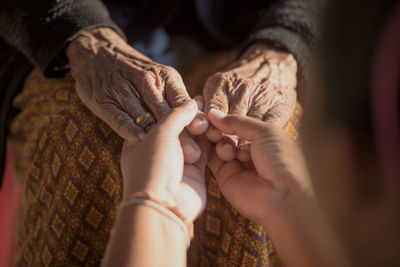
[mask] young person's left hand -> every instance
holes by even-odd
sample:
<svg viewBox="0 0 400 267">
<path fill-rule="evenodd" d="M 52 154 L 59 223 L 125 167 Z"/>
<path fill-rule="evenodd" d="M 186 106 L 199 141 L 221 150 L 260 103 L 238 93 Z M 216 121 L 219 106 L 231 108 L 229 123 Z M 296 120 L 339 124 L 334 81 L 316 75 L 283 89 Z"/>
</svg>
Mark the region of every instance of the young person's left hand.
<svg viewBox="0 0 400 267">
<path fill-rule="evenodd" d="M 198 110 L 198 106 L 194 100 L 189 100 L 180 106 L 171 110 L 142 140 L 138 140 L 131 142 L 125 142 L 122 152 L 121 165 L 123 177 L 123 197 L 126 198 L 131 194 L 137 192 L 152 192 L 159 200 L 176 203 L 178 210 L 189 220 L 194 221 L 204 209 L 206 201 L 206 189 L 204 181 L 204 171 L 207 159 L 208 150 L 210 143 L 204 136 L 199 136 L 196 140 L 201 150 L 201 156 L 199 161 L 193 164 L 185 164 L 182 148 L 179 137 L 196 116 Z"/>
</svg>

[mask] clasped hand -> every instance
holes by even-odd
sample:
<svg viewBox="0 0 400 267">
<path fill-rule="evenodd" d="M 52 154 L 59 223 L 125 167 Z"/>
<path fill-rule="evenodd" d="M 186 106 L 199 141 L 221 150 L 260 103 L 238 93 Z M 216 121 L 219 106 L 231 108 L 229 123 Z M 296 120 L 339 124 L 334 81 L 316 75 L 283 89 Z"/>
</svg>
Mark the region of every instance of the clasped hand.
<svg viewBox="0 0 400 267">
<path fill-rule="evenodd" d="M 81 33 L 68 45 L 67 52 L 72 75 L 75 79 L 77 93 L 83 102 L 93 113 L 104 121 L 118 134 L 125 139 L 130 140 L 148 131 L 172 108 L 178 106 L 190 98 L 180 75 L 174 68 L 156 63 L 133 48 L 110 28 L 95 28 Z M 203 92 L 206 113 L 213 108 L 229 114 L 248 116 L 267 121 L 282 126 L 288 121 L 294 109 L 296 101 L 296 84 L 297 62 L 291 54 L 281 49 L 266 43 L 258 43 L 249 47 L 240 59 L 226 69 L 211 76 L 205 84 Z M 249 161 L 249 144 L 239 140 L 237 136 L 227 135 L 208 125 L 207 116 L 199 111 L 192 123 L 187 126 L 188 132 L 183 132 L 180 137 L 183 149 L 185 162 L 190 164 L 200 160 L 200 149 L 190 134 L 201 135 L 208 129 L 206 135 L 211 141 L 218 142 L 217 153 L 224 160 L 238 159 L 244 161 Z M 138 117 L 148 112 L 152 113 L 140 125 L 136 125 Z"/>
<path fill-rule="evenodd" d="M 222 193 L 235 209 L 245 216 L 263 225 L 267 222 L 270 215 L 275 209 L 280 209 L 286 195 L 290 191 L 312 191 L 302 156 L 296 144 L 277 126 L 271 123 L 262 122 L 252 118 L 242 116 L 228 115 L 218 110 L 212 109 L 208 114 L 210 122 L 221 132 L 237 136 L 241 139 L 251 142 L 250 153 L 252 164 L 247 164 L 238 160 L 224 161 L 217 154 L 214 146 L 210 148 L 210 142 L 203 136 L 197 136 L 196 141 L 201 149 L 201 157 L 199 161 L 193 164 L 184 164 L 182 148 L 178 138 L 186 126 L 190 124 L 198 112 L 198 108 L 194 100 L 189 100 L 179 107 L 173 109 L 153 128 L 143 140 L 129 141 L 125 142 L 122 155 L 121 164 L 124 181 L 124 196 L 128 196 L 134 192 L 152 192 L 167 202 L 174 202 L 187 219 L 195 220 L 205 207 L 206 199 L 206 189 L 204 181 L 204 171 L 208 155 L 208 163 L 217 180 Z"/>
<path fill-rule="evenodd" d="M 209 155 L 209 165 L 215 175 L 223 193 L 232 204 L 237 203 L 237 209 L 253 219 L 252 210 L 240 206 L 253 207 L 257 211 L 257 205 L 246 205 L 255 200 L 267 214 L 269 208 L 277 204 L 286 190 L 283 182 L 276 177 L 285 176 L 290 168 L 285 169 L 289 159 L 278 153 L 268 154 L 268 148 L 281 149 L 281 138 L 259 141 L 266 136 L 285 136 L 279 128 L 287 122 L 294 110 L 296 99 L 296 79 L 297 65 L 292 55 L 270 44 L 256 44 L 247 49 L 240 59 L 225 70 L 211 76 L 205 84 L 203 92 L 205 112 L 191 101 L 181 77 L 175 69 L 154 62 L 134 49 L 112 30 L 107 28 L 97 28 L 83 32 L 68 46 L 67 51 L 72 74 L 75 79 L 77 93 L 85 105 L 97 116 L 103 120 L 117 133 L 127 141 L 122 158 L 122 168 L 124 175 L 124 192 L 133 188 L 140 191 L 151 189 L 162 197 L 175 199 L 188 218 L 195 218 L 205 206 L 204 170 L 208 154 L 209 140 L 215 142 Z M 152 114 L 143 125 L 137 125 L 137 117 L 148 112 Z M 248 132 L 240 130 L 251 126 L 258 133 L 250 136 Z M 235 190 L 241 190 L 242 194 L 236 194 Z M 266 155 L 260 156 L 261 151 L 265 151 Z M 221 114 L 230 114 L 226 118 Z M 244 190 L 250 195 L 243 195 Z M 261 163 L 264 159 L 268 164 Z"/>
</svg>

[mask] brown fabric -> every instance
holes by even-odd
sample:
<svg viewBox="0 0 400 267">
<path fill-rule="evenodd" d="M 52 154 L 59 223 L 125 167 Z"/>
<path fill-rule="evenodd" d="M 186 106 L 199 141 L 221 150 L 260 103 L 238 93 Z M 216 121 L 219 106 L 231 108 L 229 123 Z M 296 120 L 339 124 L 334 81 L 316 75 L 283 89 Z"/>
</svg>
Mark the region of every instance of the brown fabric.
<svg viewBox="0 0 400 267">
<path fill-rule="evenodd" d="M 115 217 L 116 208 L 120 201 L 122 181 L 119 163 L 122 141 L 106 124 L 92 114 L 80 101 L 74 90 L 74 82 L 71 76 L 60 79 L 46 79 L 35 69 L 26 80 L 23 90 L 14 101 L 14 106 L 22 110 L 18 117 L 13 121 L 10 142 L 16 150 L 16 157 L 15 175 L 22 186 L 23 194 L 22 206 L 17 229 L 17 248 L 15 261 L 17 266 L 99 266 Z M 223 198 L 211 173 L 207 171 L 208 202 L 204 213 L 195 224 L 195 235 L 188 257 L 189 266 L 281 266 L 280 261 L 265 230 L 238 214 Z M 293 136 L 297 135 L 298 118 L 300 113 L 298 109 L 294 118 L 285 128 Z"/>
</svg>

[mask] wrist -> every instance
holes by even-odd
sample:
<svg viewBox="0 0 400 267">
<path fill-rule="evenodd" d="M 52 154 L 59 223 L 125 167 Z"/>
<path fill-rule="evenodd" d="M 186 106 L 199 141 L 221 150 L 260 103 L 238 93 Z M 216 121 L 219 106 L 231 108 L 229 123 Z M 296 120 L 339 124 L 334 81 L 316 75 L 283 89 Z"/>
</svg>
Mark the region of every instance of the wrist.
<svg viewBox="0 0 400 267">
<path fill-rule="evenodd" d="M 184 266 L 186 259 L 185 237 L 179 226 L 166 218 L 155 209 L 142 205 L 132 205 L 126 207 L 118 212 L 117 220 L 109 241 L 102 266 Z M 156 257 L 148 256 L 150 250 Z"/>
<path fill-rule="evenodd" d="M 194 232 L 193 223 L 193 219 L 189 219 L 187 215 L 180 209 L 173 197 L 166 199 L 159 198 L 158 195 L 151 191 L 140 191 L 132 194 L 128 197 L 123 200 L 121 204 L 121 209 L 131 205 L 143 205 L 151 207 L 164 215 L 169 218 L 181 227 L 182 231 L 186 234 L 188 243 L 190 244 L 190 240 L 193 238 Z"/>
<path fill-rule="evenodd" d="M 127 54 L 143 60 L 149 61 L 150 59 L 145 56 L 136 50 L 128 44 L 126 42 L 117 32 L 110 28 L 106 27 L 97 27 L 81 31 L 69 44 L 66 49 L 66 53 L 70 63 L 75 59 L 85 57 L 92 55 L 96 55 L 101 47 L 103 47 L 111 51 L 112 54 L 118 53 Z"/>
<path fill-rule="evenodd" d="M 163 205 L 151 200 L 136 198 L 129 201 L 125 201 L 121 204 L 120 209 L 120 213 L 126 210 L 130 212 L 136 213 L 136 217 L 141 217 L 137 215 L 138 211 L 142 211 L 141 214 L 149 214 L 156 221 L 166 226 L 162 229 L 166 229 L 165 233 L 166 232 L 170 233 L 172 228 L 174 229 L 174 232 L 178 232 L 178 234 L 183 240 L 186 245 L 186 248 L 189 248 L 192 236 L 188 227 L 182 219 L 169 209 Z M 147 216 L 143 215 L 141 216 Z"/>
<path fill-rule="evenodd" d="M 110 28 L 104 27 L 96 27 L 98 28 L 87 29 L 80 32 L 76 35 L 74 39 L 71 40 L 67 47 L 66 52 L 68 58 L 75 55 L 76 51 L 82 49 L 86 49 L 93 45 L 97 43 L 110 43 L 114 37 L 116 41 L 121 38 L 115 31 Z"/>
<path fill-rule="evenodd" d="M 297 62 L 294 56 L 278 43 L 269 41 L 260 41 L 252 44 L 246 49 L 239 59 L 239 60 L 243 61 L 247 61 L 253 59 L 257 57 L 264 57 L 268 62 L 273 63 L 283 64 L 289 67 L 287 69 L 292 71 L 296 76 L 297 70 Z"/>
</svg>

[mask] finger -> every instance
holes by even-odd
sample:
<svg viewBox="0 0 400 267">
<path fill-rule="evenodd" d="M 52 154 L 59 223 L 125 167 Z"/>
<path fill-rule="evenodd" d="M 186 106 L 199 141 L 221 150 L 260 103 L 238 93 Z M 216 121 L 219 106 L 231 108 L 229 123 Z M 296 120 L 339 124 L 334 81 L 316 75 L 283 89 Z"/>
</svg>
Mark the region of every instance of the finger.
<svg viewBox="0 0 400 267">
<path fill-rule="evenodd" d="M 141 140 L 145 137 L 145 132 L 141 128 L 136 125 L 134 121 L 126 112 L 122 110 L 115 104 L 110 103 L 102 105 L 103 108 L 101 114 L 98 116 L 105 121 L 117 134 L 126 140 L 135 141 Z"/>
<path fill-rule="evenodd" d="M 165 78 L 164 92 L 168 103 L 171 107 L 177 107 L 184 103 L 186 101 L 191 99 L 187 91 L 181 76 L 180 75 L 174 68 L 167 66 L 165 67 L 164 67 L 161 73 Z"/>
<path fill-rule="evenodd" d="M 214 177 L 218 177 L 219 175 L 219 173 L 222 168 L 222 167 L 226 162 L 219 157 L 216 152 L 216 145 L 214 144 L 210 146 L 208 156 L 207 164 L 211 171 L 214 175 Z"/>
<path fill-rule="evenodd" d="M 120 104 L 121 108 L 125 111 L 134 119 L 135 123 L 137 118 L 142 115 L 148 113 L 148 110 L 145 105 L 141 99 L 140 95 L 134 87 L 126 80 L 119 76 L 118 79 L 113 79 L 113 83 L 118 89 L 118 95 L 114 97 L 116 101 Z M 145 116 L 140 122 L 137 126 L 141 127 L 146 132 L 148 132 L 156 122 L 154 116 Z"/>
<path fill-rule="evenodd" d="M 201 152 L 201 154 L 200 158 L 195 164 L 199 169 L 202 173 L 204 179 L 204 175 L 206 164 L 207 164 L 208 156 L 211 144 L 211 143 L 204 135 L 196 137 L 196 141 L 197 143 L 200 148 Z"/>
<path fill-rule="evenodd" d="M 158 126 L 156 127 L 162 134 L 179 138 L 182 148 L 184 156 L 185 163 L 193 163 L 199 160 L 201 154 L 201 150 L 193 139 L 184 129 L 193 119 L 195 117 L 197 109 L 197 103 L 193 100 L 189 100 L 182 105 L 178 107 L 173 109 L 167 114 L 165 118 L 161 120 Z"/>
<path fill-rule="evenodd" d="M 229 104 L 229 110 L 228 114 L 233 115 L 240 116 L 244 116 L 247 114 L 250 104 L 250 96 L 254 86 L 253 82 L 250 80 L 240 81 L 233 83 L 231 91 L 231 96 Z M 217 146 L 217 151 L 218 155 L 222 158 L 226 160 L 232 159 L 236 157 L 237 147 L 239 140 L 238 136 L 232 135 L 227 135 L 224 137 L 225 141 L 224 144 L 220 146 Z M 226 147 L 230 144 L 234 146 L 231 148 Z M 219 147 L 226 148 L 221 150 L 220 151 Z M 229 142 L 225 139 L 231 139 Z"/>
<path fill-rule="evenodd" d="M 203 92 L 205 105 L 204 109 L 206 113 L 211 109 L 217 109 L 222 111 L 226 113 L 229 111 L 229 98 L 227 94 L 227 88 L 229 85 L 226 75 L 223 73 L 218 73 L 209 77 L 206 82 Z M 223 137 L 223 133 L 221 131 L 210 125 L 209 126 L 206 135 L 211 141 L 216 142 L 220 141 Z"/>
<path fill-rule="evenodd" d="M 212 124 L 225 133 L 239 136 L 240 139 L 244 139 L 251 142 L 260 135 L 264 134 L 266 127 L 265 122 L 259 121 L 253 118 L 242 116 L 236 116 L 224 114 L 223 112 L 216 110 L 211 110 L 208 114 L 208 118 Z"/>
<path fill-rule="evenodd" d="M 222 160 L 229 161 L 235 159 L 236 155 L 236 141 L 232 141 L 236 139 L 232 137 L 234 136 L 227 137 L 229 136 L 225 136 L 217 143 L 216 147 L 216 151 L 218 155 Z"/>
<path fill-rule="evenodd" d="M 191 99 L 188 93 L 181 77 L 175 69 L 171 68 L 166 68 L 165 73 L 167 77 L 164 89 L 167 101 L 171 107 L 176 107 L 180 105 L 184 102 Z M 187 127 L 188 131 L 192 134 L 197 135 L 203 134 L 207 130 L 208 126 L 208 120 L 206 115 L 202 112 L 198 112 L 195 118 Z"/>
<path fill-rule="evenodd" d="M 198 95 L 192 98 L 196 101 L 196 102 L 198 106 L 198 108 L 200 111 L 204 111 L 204 99 L 202 95 Z"/>
<path fill-rule="evenodd" d="M 222 132 L 218 129 L 213 126 L 214 125 L 209 124 L 209 126 L 205 134 L 208 139 L 213 142 L 217 142 L 221 140 L 224 136 Z"/>
<path fill-rule="evenodd" d="M 147 107 L 151 112 L 154 116 L 157 121 L 158 121 L 164 117 L 171 109 L 170 105 L 167 102 L 163 95 L 162 91 L 154 84 L 151 81 L 145 84 L 149 87 L 147 87 L 140 91 L 140 95 L 141 95 L 144 102 Z"/>
<path fill-rule="evenodd" d="M 180 106 L 173 109 L 160 121 L 157 127 L 161 133 L 171 136 L 178 137 L 189 123 L 191 123 L 197 113 L 197 105 L 194 100 L 189 100 Z"/>
<path fill-rule="evenodd" d="M 216 152 L 215 147 L 211 147 L 210 149 L 209 156 L 208 165 L 213 174 L 217 181 L 221 189 L 224 185 L 226 181 L 229 177 L 232 177 L 237 175 L 246 170 L 245 166 L 239 161 L 235 160 L 229 161 L 225 161 L 219 158 L 219 157 Z"/>
<path fill-rule="evenodd" d="M 191 134 L 197 135 L 201 135 L 202 134 L 208 129 L 209 125 L 208 119 L 206 115 L 203 111 L 204 109 L 204 101 L 202 96 L 198 95 L 193 98 L 196 102 L 198 107 L 198 113 L 192 123 L 187 126 L 187 128 Z"/>
<path fill-rule="evenodd" d="M 194 140 L 192 136 L 185 130 L 183 130 L 179 137 L 184 156 L 184 159 L 185 163 L 192 164 L 196 162 L 200 159 L 201 155 L 201 151 L 198 145 Z"/>
<path fill-rule="evenodd" d="M 244 140 L 240 140 L 238 146 L 237 145 L 236 157 L 237 159 L 243 162 L 246 162 L 251 161 L 250 148 L 250 142 Z"/>
<path fill-rule="evenodd" d="M 206 132 L 209 126 L 208 118 L 207 117 L 203 112 L 199 111 L 198 111 L 196 116 L 192 122 L 187 126 L 188 131 L 192 134 L 195 135 L 200 135 Z"/>
<path fill-rule="evenodd" d="M 229 98 L 227 94 L 227 90 L 229 85 L 227 78 L 224 73 L 217 73 L 207 79 L 205 86 L 203 90 L 203 94 L 205 103 L 205 113 L 212 109 L 217 109 L 227 113 L 229 109 Z"/>
<path fill-rule="evenodd" d="M 125 74 L 131 79 L 136 86 L 136 88 L 139 93 L 141 98 L 146 106 L 154 116 L 157 121 L 161 119 L 165 115 L 166 115 L 171 108 L 164 96 L 164 90 L 162 82 L 164 77 L 160 77 L 156 70 L 152 69 L 146 69 L 144 70 L 142 66 L 138 66 L 134 64 L 131 64 L 128 73 Z"/>
</svg>

